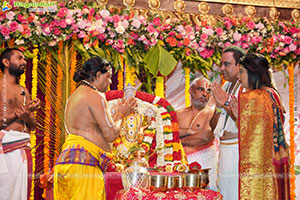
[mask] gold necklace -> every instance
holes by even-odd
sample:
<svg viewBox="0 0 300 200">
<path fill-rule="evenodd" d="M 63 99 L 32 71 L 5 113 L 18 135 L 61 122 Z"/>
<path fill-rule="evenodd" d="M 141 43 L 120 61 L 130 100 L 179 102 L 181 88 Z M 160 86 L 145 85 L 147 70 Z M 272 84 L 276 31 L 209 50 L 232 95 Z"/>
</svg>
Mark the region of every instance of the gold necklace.
<svg viewBox="0 0 300 200">
<path fill-rule="evenodd" d="M 85 80 L 82 80 L 81 84 L 89 87 L 99 92 L 97 88 L 92 84 Z"/>
</svg>

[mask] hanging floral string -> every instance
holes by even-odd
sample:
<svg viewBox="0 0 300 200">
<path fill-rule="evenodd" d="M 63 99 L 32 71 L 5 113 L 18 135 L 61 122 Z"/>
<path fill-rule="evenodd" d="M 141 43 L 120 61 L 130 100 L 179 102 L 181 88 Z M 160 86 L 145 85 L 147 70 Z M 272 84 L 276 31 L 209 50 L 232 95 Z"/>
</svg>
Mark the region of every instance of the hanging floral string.
<svg viewBox="0 0 300 200">
<path fill-rule="evenodd" d="M 125 65 L 125 86 L 126 86 L 130 83 L 132 86 L 131 81 L 131 71 L 129 66 L 127 65 Z"/>
<path fill-rule="evenodd" d="M 117 77 L 118 81 L 117 90 L 123 90 L 124 86 L 124 78 L 123 74 L 124 70 L 124 59 L 122 55 L 120 53 L 119 57 L 120 55 L 120 61 L 121 59 L 120 65 L 121 63 L 121 68 L 118 72 Z"/>
<path fill-rule="evenodd" d="M 190 96 L 189 90 L 190 88 L 190 68 L 184 68 L 185 74 L 185 103 L 186 107 L 189 107 L 191 105 Z"/>
<path fill-rule="evenodd" d="M 77 60 L 77 54 L 75 46 L 73 41 L 72 40 L 71 49 L 71 60 L 70 75 L 71 75 L 70 80 L 71 83 L 70 86 L 71 95 L 76 88 L 76 83 L 77 82 L 73 81 L 73 76 L 76 70 Z M 76 33 L 75 35 L 73 35 L 72 39 L 76 39 L 77 37 Z"/>
<path fill-rule="evenodd" d="M 291 200 L 294 200 L 295 198 L 295 187 L 296 189 L 295 182 L 295 173 L 294 169 L 295 157 L 295 141 L 294 124 L 295 120 L 294 119 L 294 76 L 294 63 L 292 63 L 288 66 L 289 80 L 289 109 L 290 115 L 289 119 L 290 127 L 290 154 L 291 158 L 290 177 L 290 190 Z"/>
<path fill-rule="evenodd" d="M 44 123 L 44 173 L 46 176 L 49 175 L 50 163 L 50 157 L 49 159 L 50 151 L 50 127 L 51 115 L 50 110 L 51 112 L 51 103 L 49 97 L 49 96 L 51 92 L 51 53 L 48 51 L 46 58 L 46 68 L 45 73 L 46 77 L 45 78 L 46 82 L 45 83 L 46 87 L 45 96 L 45 106 L 44 110 L 45 114 Z M 43 196 L 45 199 L 46 195 L 46 189 L 44 189 Z"/>
<path fill-rule="evenodd" d="M 56 125 L 55 132 L 55 147 L 54 162 L 56 161 L 58 156 L 60 152 L 60 140 L 62 132 L 60 125 L 61 125 L 61 117 L 64 117 L 60 115 L 62 99 L 62 90 L 63 72 L 61 67 L 58 63 L 57 65 L 57 71 L 56 90 L 56 100 L 55 105 L 56 109 L 55 124 Z M 63 41 L 61 41 L 59 42 L 58 53 L 58 57 L 61 63 L 63 62 L 62 59 L 62 53 L 63 45 Z"/>
<path fill-rule="evenodd" d="M 38 65 L 38 54 L 39 50 L 37 47 L 37 45 L 34 45 L 33 53 L 34 55 L 32 62 L 33 67 L 32 68 L 32 82 L 31 97 L 32 99 L 36 99 L 37 97 L 37 91 L 38 75 L 37 71 Z M 33 131 L 31 131 L 31 137 L 30 141 L 31 145 L 32 163 L 33 164 L 32 169 L 32 186 L 31 190 L 30 199 L 33 200 L 34 198 L 34 185 L 35 187 L 34 180 L 35 182 L 34 177 L 36 165 L 36 139 L 35 130 Z M 36 117 L 37 111 L 34 112 L 35 117 Z"/>
<path fill-rule="evenodd" d="M 159 97 L 164 98 L 164 77 L 162 76 L 158 76 L 157 75 L 156 80 L 155 95 Z"/>
</svg>

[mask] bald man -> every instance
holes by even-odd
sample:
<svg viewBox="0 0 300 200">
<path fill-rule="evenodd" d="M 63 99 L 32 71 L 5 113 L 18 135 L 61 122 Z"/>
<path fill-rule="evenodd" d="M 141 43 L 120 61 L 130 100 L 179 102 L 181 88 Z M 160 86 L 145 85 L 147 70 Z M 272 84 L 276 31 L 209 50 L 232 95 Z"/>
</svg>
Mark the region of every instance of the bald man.
<svg viewBox="0 0 300 200">
<path fill-rule="evenodd" d="M 179 132 L 182 144 L 188 159 L 188 164 L 196 161 L 204 168 L 211 168 L 209 175 L 210 182 L 209 185 L 209 189 L 217 191 L 216 183 L 216 179 L 217 157 L 216 148 L 214 144 L 214 136 L 213 131 L 215 126 L 215 122 L 217 117 L 213 109 L 206 105 L 207 104 L 211 95 L 211 85 L 210 81 L 205 78 L 196 78 L 192 83 L 189 91 L 191 96 L 191 106 L 177 111 L 177 115 L 179 126 Z"/>
</svg>

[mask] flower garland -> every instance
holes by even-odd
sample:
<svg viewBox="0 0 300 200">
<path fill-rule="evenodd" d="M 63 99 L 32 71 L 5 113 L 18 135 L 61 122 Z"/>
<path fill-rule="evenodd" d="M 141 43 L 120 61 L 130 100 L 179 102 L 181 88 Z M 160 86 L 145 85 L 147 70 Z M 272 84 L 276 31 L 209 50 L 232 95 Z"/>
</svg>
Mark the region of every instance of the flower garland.
<svg viewBox="0 0 300 200">
<path fill-rule="evenodd" d="M 123 90 L 124 86 L 124 79 L 123 75 L 124 67 L 124 59 L 122 55 L 120 53 L 119 57 L 120 55 L 120 61 L 121 59 L 120 65 L 121 63 L 121 68 L 118 72 L 117 77 L 118 81 L 117 90 L 121 90 L 119 91 Z"/>
<path fill-rule="evenodd" d="M 296 189 L 295 182 L 295 172 L 294 168 L 295 158 L 295 141 L 294 124 L 295 120 L 294 119 L 294 77 L 294 63 L 292 63 L 288 66 L 289 80 L 289 109 L 290 115 L 289 119 L 290 127 L 290 150 L 291 158 L 290 177 L 290 190 L 291 200 L 294 200 L 295 198 L 295 187 Z"/>
<path fill-rule="evenodd" d="M 185 103 L 186 107 L 190 107 L 191 103 L 189 90 L 190 88 L 190 68 L 184 68 L 185 74 Z"/>
<path fill-rule="evenodd" d="M 37 91 L 38 75 L 37 71 L 38 65 L 38 56 L 39 50 L 37 47 L 37 45 L 34 45 L 33 53 L 34 55 L 32 62 L 33 67 L 32 68 L 32 83 L 31 96 L 32 100 L 37 98 Z M 35 156 L 36 150 L 36 139 L 35 130 L 31 131 L 31 137 L 30 141 L 31 145 L 32 163 L 32 186 L 30 195 L 30 199 L 33 200 L 34 198 L 34 189 L 35 183 L 34 185 L 35 180 L 34 177 L 36 165 L 36 154 Z M 37 111 L 34 112 L 35 117 L 36 117 Z"/>
<path fill-rule="evenodd" d="M 77 52 L 75 48 L 75 46 L 73 40 L 76 40 L 77 39 L 76 35 L 77 34 L 73 35 L 72 40 L 73 38 L 71 46 L 71 60 L 70 75 L 71 75 L 70 82 L 71 82 L 70 89 L 72 95 L 73 92 L 76 88 L 76 83 L 73 79 L 73 76 L 76 70 L 77 60 Z"/>
<path fill-rule="evenodd" d="M 49 173 L 50 165 L 49 167 L 50 161 L 50 157 L 49 159 L 50 151 L 50 135 L 51 111 L 51 103 L 49 97 L 49 95 L 51 91 L 51 54 L 49 50 L 46 57 L 46 68 L 45 72 L 46 78 L 45 77 L 46 82 L 45 83 L 46 87 L 45 96 L 45 105 L 44 112 L 45 110 L 44 127 L 44 174 L 47 176 Z M 43 196 L 45 199 L 46 195 L 46 189 L 44 189 Z"/>
<path fill-rule="evenodd" d="M 56 132 L 55 137 L 55 147 L 54 162 L 56 161 L 58 156 L 60 152 L 60 139 L 62 132 L 60 125 L 61 125 L 61 121 L 59 113 L 61 109 L 62 94 L 62 86 L 63 76 L 63 72 L 60 65 L 58 63 L 57 67 L 57 71 L 56 90 L 56 103 L 55 101 L 56 111 L 55 122 L 56 126 L 55 131 Z M 58 53 L 58 57 L 62 64 L 62 57 L 63 41 L 60 41 L 59 44 Z"/>
<path fill-rule="evenodd" d="M 26 86 L 26 67 L 24 73 L 20 76 L 19 80 L 19 84 L 23 87 L 25 88 Z"/>
<path fill-rule="evenodd" d="M 127 65 L 125 65 L 125 86 L 127 86 L 129 84 L 134 87 L 135 85 L 135 81 L 136 77 L 135 72 L 135 68 L 131 66 Z"/>
<path fill-rule="evenodd" d="M 137 91 L 135 97 L 143 101 L 147 102 L 156 106 L 157 108 L 156 110 L 160 117 L 156 117 L 155 122 L 156 120 L 156 140 L 150 141 L 146 139 L 150 146 L 151 145 L 150 154 L 153 156 L 149 158 L 149 163 L 151 167 L 156 165 L 161 166 L 171 163 L 175 164 L 181 162 L 186 163 L 185 157 L 181 147 L 179 136 L 179 132 L 178 123 L 175 110 L 166 100 L 143 92 Z M 107 101 L 109 101 L 124 97 L 124 91 L 112 91 L 106 92 L 106 97 Z M 167 147 L 153 154 L 152 154 L 157 147 L 163 147 Z M 147 133 L 151 136 L 154 133 L 155 129 L 149 129 Z M 160 136 L 160 128 L 162 131 L 162 136 Z"/>
<path fill-rule="evenodd" d="M 157 75 L 156 80 L 155 95 L 159 97 L 164 98 L 164 77 L 162 76 L 158 76 Z"/>
</svg>

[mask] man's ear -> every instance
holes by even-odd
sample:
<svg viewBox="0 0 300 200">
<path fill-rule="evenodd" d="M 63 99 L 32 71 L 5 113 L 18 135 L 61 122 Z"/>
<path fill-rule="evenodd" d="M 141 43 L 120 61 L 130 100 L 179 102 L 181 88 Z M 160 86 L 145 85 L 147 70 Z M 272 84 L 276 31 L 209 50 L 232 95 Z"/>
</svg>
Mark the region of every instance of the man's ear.
<svg viewBox="0 0 300 200">
<path fill-rule="evenodd" d="M 102 73 L 99 71 L 97 72 L 96 73 L 96 79 L 99 79 L 101 77 Z"/>
<path fill-rule="evenodd" d="M 9 65 L 9 60 L 6 58 L 5 57 L 2 61 L 2 62 L 4 65 L 6 69 Z"/>
</svg>

